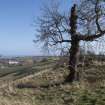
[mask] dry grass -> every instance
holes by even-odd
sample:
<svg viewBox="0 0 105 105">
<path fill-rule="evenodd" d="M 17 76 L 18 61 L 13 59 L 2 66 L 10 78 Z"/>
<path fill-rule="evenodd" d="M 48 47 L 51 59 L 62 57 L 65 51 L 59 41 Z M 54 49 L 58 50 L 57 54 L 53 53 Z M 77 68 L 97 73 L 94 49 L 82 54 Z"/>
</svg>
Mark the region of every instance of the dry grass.
<svg viewBox="0 0 105 105">
<path fill-rule="evenodd" d="M 50 69 L 46 67 L 46 70 L 44 66 L 48 66 L 48 63 L 44 63 L 46 64 L 43 64 L 42 68 L 44 68 L 44 71 L 39 72 L 35 74 L 32 74 L 30 75 L 14 81 L 6 82 L 0 86 L 0 105 L 105 105 L 105 84 L 104 79 L 101 79 L 101 81 L 97 81 L 91 82 L 93 81 L 87 81 L 89 80 L 85 75 L 83 80 L 80 82 L 75 82 L 72 84 L 64 84 L 54 85 L 56 83 L 58 82 L 59 83 L 63 81 L 64 81 L 65 77 L 67 76 L 68 72 L 65 68 L 56 68 L 56 69 L 51 66 L 50 67 Z M 95 67 L 93 67 L 95 71 L 95 72 L 99 69 L 103 71 L 104 70 L 104 66 L 102 67 L 98 67 L 98 69 Z M 90 67 L 88 67 L 88 71 L 89 73 L 89 69 L 91 71 Z M 21 86 L 21 89 L 17 87 Z M 97 76 L 95 73 L 96 76 L 97 78 Z M 52 85 L 49 84 L 54 84 Z M 86 67 L 85 69 L 87 69 Z M 87 74 L 87 71 L 86 72 Z M 90 75 L 91 73 L 90 74 L 88 73 Z"/>
</svg>

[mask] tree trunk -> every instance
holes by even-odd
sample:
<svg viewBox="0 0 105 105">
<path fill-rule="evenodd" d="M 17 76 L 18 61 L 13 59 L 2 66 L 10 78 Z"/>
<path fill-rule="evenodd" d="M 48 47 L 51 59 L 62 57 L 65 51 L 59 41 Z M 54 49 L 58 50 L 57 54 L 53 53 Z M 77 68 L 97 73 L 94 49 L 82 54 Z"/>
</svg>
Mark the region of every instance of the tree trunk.
<svg viewBox="0 0 105 105">
<path fill-rule="evenodd" d="M 79 39 L 78 41 L 75 37 L 73 40 L 72 38 L 71 47 L 69 53 L 70 53 L 69 62 L 69 68 L 70 72 L 66 79 L 66 82 L 73 82 L 74 80 L 78 80 L 79 78 L 78 71 L 77 73 L 77 68 L 79 57 Z"/>
<path fill-rule="evenodd" d="M 68 76 L 65 81 L 66 82 L 74 82 L 72 81 L 77 80 L 77 67 L 79 55 L 79 43 L 80 41 L 77 35 L 76 36 L 77 24 L 77 17 L 78 19 L 76 8 L 76 4 L 74 4 L 74 5 L 71 9 L 70 24 L 71 29 L 70 27 L 71 41 L 71 47 L 69 53 L 70 53 L 69 62 L 69 68 L 70 72 Z"/>
</svg>

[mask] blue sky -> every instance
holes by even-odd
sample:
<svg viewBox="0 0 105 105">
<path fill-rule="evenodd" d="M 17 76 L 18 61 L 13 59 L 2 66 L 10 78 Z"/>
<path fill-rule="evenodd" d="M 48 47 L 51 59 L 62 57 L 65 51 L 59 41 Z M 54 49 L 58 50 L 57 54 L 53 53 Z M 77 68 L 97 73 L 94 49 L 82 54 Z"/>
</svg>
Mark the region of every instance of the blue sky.
<svg viewBox="0 0 105 105">
<path fill-rule="evenodd" d="M 0 54 L 7 56 L 22 55 L 41 55 L 44 53 L 42 52 L 41 51 L 40 46 L 36 45 L 33 42 L 34 37 L 35 39 L 35 27 L 32 26 L 34 19 L 35 21 L 37 17 L 40 16 L 40 9 L 43 3 L 47 4 L 46 3 L 50 0 L 0 0 Z M 60 0 L 62 1 L 64 5 L 63 7 L 68 6 L 68 8 L 70 4 L 69 4 L 71 0 Z"/>
</svg>

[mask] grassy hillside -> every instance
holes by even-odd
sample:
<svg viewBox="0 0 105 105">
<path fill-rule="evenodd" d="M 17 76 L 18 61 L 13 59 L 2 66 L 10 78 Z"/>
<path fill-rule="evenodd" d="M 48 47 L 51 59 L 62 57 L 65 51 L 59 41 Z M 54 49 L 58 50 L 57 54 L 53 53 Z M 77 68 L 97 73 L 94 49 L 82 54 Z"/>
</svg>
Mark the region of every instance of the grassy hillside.
<svg viewBox="0 0 105 105">
<path fill-rule="evenodd" d="M 14 72 L 11 72 L 9 74 L 5 75 L 3 74 L 3 70 L 0 80 L 2 81 L 6 80 L 11 77 L 11 79 L 3 85 L 4 83 L 2 82 L 0 82 L 2 85 L 0 85 L 0 105 L 105 105 L 105 88 L 104 77 L 105 73 L 104 71 L 105 67 L 104 65 L 98 66 L 93 65 L 88 67 L 80 68 L 80 72 L 82 69 L 86 71 L 82 73 L 85 75 L 80 78 L 84 78 L 79 82 L 75 82 L 72 84 L 59 84 L 63 82 L 68 73 L 68 70 L 62 65 L 59 66 L 58 63 L 56 65 L 55 60 L 48 60 L 36 63 L 34 66 L 27 68 L 27 67 L 23 69 L 23 68 L 20 69 L 18 68 L 14 70 L 12 69 Z M 14 75 L 14 73 L 19 75 L 12 76 Z M 20 70 L 23 73 L 19 73 Z M 27 73 L 28 71 L 28 75 Z"/>
</svg>

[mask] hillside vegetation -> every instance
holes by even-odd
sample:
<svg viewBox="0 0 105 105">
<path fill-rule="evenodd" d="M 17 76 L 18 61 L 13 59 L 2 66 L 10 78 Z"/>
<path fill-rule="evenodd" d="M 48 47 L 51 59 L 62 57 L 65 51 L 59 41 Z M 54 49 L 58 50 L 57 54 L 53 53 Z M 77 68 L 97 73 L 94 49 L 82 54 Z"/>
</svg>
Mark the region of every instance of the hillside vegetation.
<svg viewBox="0 0 105 105">
<path fill-rule="evenodd" d="M 12 69 L 11 68 L 7 70 L 0 70 L 0 105 L 105 105 L 105 81 L 104 83 L 105 77 L 105 65 L 91 65 L 84 67 L 80 67 L 79 70 L 81 72 L 83 70 L 80 82 L 75 82 L 71 84 L 66 83 L 65 85 L 63 82 L 65 78 L 68 74 L 68 71 L 66 65 L 64 64 L 59 65 L 58 61 L 54 59 L 47 59 L 49 60 L 44 60 L 36 63 L 36 64 L 31 67 L 20 67 Z"/>
</svg>

